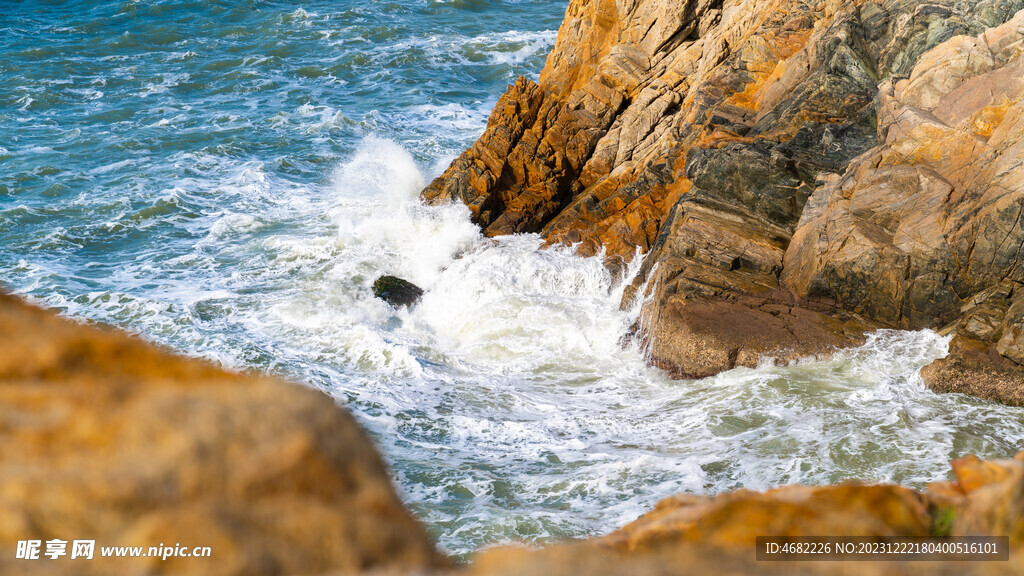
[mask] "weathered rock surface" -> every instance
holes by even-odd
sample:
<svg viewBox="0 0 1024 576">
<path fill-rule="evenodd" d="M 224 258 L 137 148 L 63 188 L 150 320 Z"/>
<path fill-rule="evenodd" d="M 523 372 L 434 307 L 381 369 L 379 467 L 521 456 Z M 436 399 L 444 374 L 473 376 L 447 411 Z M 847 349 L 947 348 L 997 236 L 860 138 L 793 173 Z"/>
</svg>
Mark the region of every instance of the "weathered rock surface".
<svg viewBox="0 0 1024 576">
<path fill-rule="evenodd" d="M 1001 312 L 998 329 L 987 337 L 1005 359 L 1024 358 L 1021 323 L 1005 317 L 1017 298 L 1013 284 L 1021 269 L 1019 205 L 1015 203 L 1016 120 L 1018 23 L 975 36 L 1012 18 L 1024 0 L 853 0 L 733 0 L 643 1 L 573 0 L 538 83 L 520 78 L 499 101 L 481 138 L 422 193 L 427 202 L 463 201 L 488 235 L 539 231 L 549 242 L 574 243 L 584 255 L 605 252 L 612 267 L 642 251 L 649 253 L 634 288 L 650 296 L 639 332 L 649 341 L 654 361 L 681 376 L 700 376 L 769 358 L 784 359 L 859 343 L 862 331 L 876 327 L 940 327 L 961 318 L 979 328 Z M 1005 302 L 979 302 L 975 321 L 965 309 L 978 294 L 1002 282 Z M 941 207 L 959 218 L 934 221 Z M 859 201 L 838 212 L 853 189 Z M 966 225 L 947 240 L 940 237 Z M 884 156 L 885 166 L 870 165 Z"/>
<path fill-rule="evenodd" d="M 789 486 L 762 493 L 742 490 L 713 497 L 679 496 L 662 501 L 656 508 L 633 523 L 601 539 L 601 544 L 622 552 L 651 551 L 680 542 L 700 542 L 710 547 L 752 549 L 758 536 L 790 536 L 840 534 L 847 536 L 932 536 L 928 500 L 924 495 L 901 486 L 885 486 L 839 485 L 823 487 Z"/>
<path fill-rule="evenodd" d="M 1019 406 L 1024 406 L 1024 388 L 1020 366 L 1003 357 L 992 347 L 991 343 L 967 340 L 957 336 L 951 342 L 949 356 L 924 367 L 921 372 L 922 379 L 935 391 L 960 393 Z"/>
<path fill-rule="evenodd" d="M 874 326 L 854 317 L 843 318 L 792 305 L 774 294 L 763 298 L 745 295 L 731 295 L 727 298 L 710 299 L 683 297 L 668 298 L 664 305 L 653 310 L 656 315 L 645 335 L 652 343 L 652 363 L 680 378 L 702 378 L 739 366 L 755 367 L 765 358 L 785 362 L 812 355 L 829 353 L 835 349 L 863 342 L 861 335 Z"/>
<path fill-rule="evenodd" d="M 957 335 L 952 356 L 923 372 L 933 386 L 1022 403 L 1024 392 L 1024 354 L 1024 103 L 1024 11 L 1010 21 L 974 37 L 957 37 L 926 53 L 906 78 L 885 81 L 880 88 L 879 131 L 883 143 L 856 159 L 842 176 L 829 177 L 809 200 L 785 257 L 782 280 L 804 298 L 828 298 L 846 309 L 902 328 L 947 327 Z"/>
<path fill-rule="evenodd" d="M 180 358 L 121 334 L 73 323 L 0 294 L 0 573 L 13 575 L 184 574 L 192 575 L 313 574 L 334 570 L 353 572 L 374 569 L 416 570 L 445 565 L 424 532 L 398 501 L 381 460 L 355 422 L 328 397 L 309 389 L 258 376 L 231 374 L 202 362 Z M 100 558 L 100 546 L 173 546 L 211 546 L 210 558 Z M 46 558 L 46 540 L 65 540 L 70 555 L 73 540 L 96 540 L 94 559 Z M 15 559 L 17 541 L 43 540 L 39 560 Z"/>
</svg>

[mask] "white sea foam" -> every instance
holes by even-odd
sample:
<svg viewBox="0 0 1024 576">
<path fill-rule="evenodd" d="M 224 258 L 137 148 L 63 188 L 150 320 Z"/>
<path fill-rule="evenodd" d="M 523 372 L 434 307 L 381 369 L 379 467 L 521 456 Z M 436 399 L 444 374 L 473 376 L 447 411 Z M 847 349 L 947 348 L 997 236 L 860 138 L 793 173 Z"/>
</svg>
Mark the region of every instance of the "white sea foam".
<svg viewBox="0 0 1024 576">
<path fill-rule="evenodd" d="M 159 83 L 148 83 L 138 95 L 141 97 L 147 97 L 165 92 L 174 87 L 179 85 L 183 82 L 187 82 L 192 76 L 188 73 L 180 73 L 176 74 L 164 74 Z"/>
<path fill-rule="evenodd" d="M 554 44 L 557 34 L 556 30 L 526 33 L 518 31 L 512 31 L 485 35 L 476 37 L 469 40 L 465 45 L 480 48 L 482 52 L 490 56 L 493 62 L 503 64 L 515 64 L 520 63 L 537 54 L 549 51 Z"/>
<path fill-rule="evenodd" d="M 187 279 L 146 297 L 128 294 L 156 274 L 147 258 L 122 266 L 114 280 L 125 291 L 93 291 L 75 300 L 54 293 L 49 303 L 75 311 L 92 310 L 163 336 L 231 366 L 261 366 L 319 385 L 347 404 L 376 437 L 396 473 L 403 492 L 439 531 L 442 545 L 460 553 L 494 542 L 592 534 L 630 521 L 662 498 L 677 492 L 716 492 L 742 487 L 760 489 L 796 482 L 816 484 L 851 479 L 922 484 L 944 477 L 948 459 L 964 452 L 1007 453 L 1024 443 L 1024 417 L 1018 409 L 927 391 L 917 374 L 920 367 L 945 354 L 948 340 L 931 332 L 879 331 L 862 347 L 825 360 L 734 370 L 700 381 L 673 381 L 646 364 L 641 350 L 620 345 L 639 315 L 642 299 L 621 311 L 622 291 L 641 262 L 636 258 L 624 280 L 611 277 L 599 258 L 580 258 L 568 248 L 542 249 L 537 235 L 483 238 L 462 204 L 423 206 L 417 196 L 427 180 L 410 152 L 392 141 L 370 136 L 333 171 L 328 186 L 297 186 L 270 173 L 262 163 L 206 152 L 184 152 L 171 159 L 181 177 L 153 199 L 169 215 L 154 217 L 113 205 L 115 229 L 172 221 L 204 233 L 191 254 L 164 262 L 163 276 Z M 372 296 L 370 286 L 380 274 L 395 274 L 417 283 L 426 293 L 414 309 L 395 309 Z M 65 273 L 59 260 L 18 271 L 28 285 Z M 198 208 L 205 198 L 216 198 L 218 210 Z M 322 109 L 308 108 L 309 118 L 317 118 Z M 222 261 L 236 262 L 225 274 Z"/>
<path fill-rule="evenodd" d="M 851 478 L 921 484 L 941 477 L 954 450 L 985 447 L 990 428 L 1008 448 L 1024 441 L 1022 415 L 1012 409 L 928 392 L 917 377 L 918 368 L 944 354 L 948 340 L 931 332 L 879 332 L 862 347 L 821 361 L 738 369 L 698 382 L 675 382 L 645 365 L 641 351 L 621 346 L 622 337 L 638 316 L 640 302 L 623 312 L 619 307 L 624 281 L 616 282 L 597 258 L 580 258 L 567 248 L 542 249 L 536 235 L 482 239 L 462 205 L 423 207 L 415 198 L 425 181 L 413 158 L 394 142 L 370 137 L 335 173 L 328 217 L 335 236 L 277 237 L 263 244 L 297 290 L 272 306 L 272 313 L 248 317 L 253 326 L 286 340 L 294 363 L 340 370 L 327 378 L 330 391 L 349 402 L 386 448 L 408 497 L 419 504 L 428 521 L 452 526 L 441 542 L 460 551 L 495 540 L 593 533 L 635 518 L 660 498 L 679 491 L 713 492 L 740 487 L 766 488 L 792 482 L 825 483 Z M 396 310 L 370 296 L 369 285 L 384 272 L 409 278 L 427 291 L 413 310 Z"/>
<path fill-rule="evenodd" d="M 423 104 L 408 107 L 404 115 L 410 117 L 426 130 L 436 129 L 442 133 L 453 131 L 480 133 L 496 101 L 489 101 L 467 106 L 455 103 L 449 103 L 441 105 Z"/>
<path fill-rule="evenodd" d="M 143 158 L 138 160 L 132 159 L 120 161 L 97 167 L 87 172 L 92 175 L 101 175 L 127 167 L 139 161 L 144 161 L 147 159 Z"/>
<path fill-rule="evenodd" d="M 258 230 L 264 226 L 264 223 L 252 215 L 244 214 L 229 213 L 222 216 L 211 228 L 209 239 L 221 239 L 227 236 L 240 233 L 248 233 Z"/>
<path fill-rule="evenodd" d="M 68 91 L 71 93 L 82 96 L 88 100 L 96 100 L 101 98 L 104 96 L 104 92 L 97 90 L 89 88 L 83 89 L 69 89 Z"/>
<path fill-rule="evenodd" d="M 319 15 L 315 13 L 307 12 L 304 8 L 300 7 L 290 14 L 290 15 L 293 20 L 300 21 L 306 21 L 317 17 Z"/>
<path fill-rule="evenodd" d="M 547 53 L 554 44 L 558 31 L 550 30 L 537 32 L 512 31 L 491 33 L 477 36 L 447 35 L 432 35 L 403 39 L 393 44 L 376 47 L 369 51 L 377 61 L 383 61 L 393 58 L 398 54 L 411 53 L 423 53 L 432 67 L 445 68 L 454 65 L 463 66 L 481 63 L 507 65 L 519 64 L 534 56 Z M 340 46 L 350 40 L 340 39 L 330 41 L 329 45 Z"/>
<path fill-rule="evenodd" d="M 611 277 L 599 258 L 580 258 L 567 248 L 542 249 L 537 235 L 484 239 L 464 205 L 422 206 L 417 193 L 480 133 L 504 83 L 521 74 L 535 75 L 556 31 L 509 32 L 508 26 L 555 27 L 559 13 L 540 24 L 505 14 L 502 31 L 448 25 L 444 18 L 394 5 L 308 3 L 245 13 L 245 24 L 225 18 L 224 36 L 176 42 L 175 53 L 139 51 L 146 34 L 121 42 L 127 53 L 92 58 L 93 48 L 65 50 L 75 56 L 75 99 L 59 97 L 67 88 L 38 93 L 37 86 L 68 85 L 68 79 L 12 80 L 21 140 L 7 145 L 29 167 L 51 166 L 56 145 L 69 174 L 25 181 L 62 180 L 73 190 L 59 215 L 53 198 L 31 203 L 37 187 L 0 213 L 0 220 L 14 221 L 11 248 L 32 254 L 9 256 L 5 280 L 75 314 L 116 322 L 183 350 L 235 366 L 280 373 L 325 389 L 346 405 L 374 435 L 406 495 L 448 548 L 461 553 L 489 543 L 587 535 L 623 524 L 675 491 L 714 492 L 740 487 L 765 488 L 791 482 L 823 483 L 853 478 L 921 484 L 944 476 L 949 458 L 968 452 L 1004 456 L 1024 445 L 1024 418 L 1020 410 L 926 390 L 917 373 L 919 367 L 944 354 L 947 340 L 930 332 L 880 332 L 863 347 L 828 359 L 739 369 L 700 381 L 673 381 L 646 365 L 642 350 L 620 344 L 640 314 L 642 299 L 620 311 L 622 292 L 642 260 L 636 257 L 625 280 Z M 381 273 L 406 277 L 426 290 L 418 307 L 397 310 L 372 296 L 371 285 Z M 205 59 L 241 64 L 207 71 Z M 96 114 L 93 108 L 116 99 L 122 106 Z M 204 60 L 183 76 L 180 60 L 196 60 Z M 333 77 L 302 74 L 314 65 Z M 362 135 L 389 134 L 396 141 Z M 188 94 L 173 88 L 188 81 Z"/>
</svg>

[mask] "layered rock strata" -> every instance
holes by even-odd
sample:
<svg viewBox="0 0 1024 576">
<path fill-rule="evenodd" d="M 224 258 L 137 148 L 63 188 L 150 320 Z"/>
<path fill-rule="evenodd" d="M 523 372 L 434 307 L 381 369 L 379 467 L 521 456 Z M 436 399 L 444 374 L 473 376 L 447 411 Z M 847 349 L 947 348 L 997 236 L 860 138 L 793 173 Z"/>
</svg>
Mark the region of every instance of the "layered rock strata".
<svg viewBox="0 0 1024 576">
<path fill-rule="evenodd" d="M 878 119 L 881 144 L 855 160 L 843 175 L 828 178 L 809 199 L 785 259 L 782 280 L 802 297 L 834 299 L 845 308 L 906 328 L 941 327 L 955 335 L 951 356 L 926 369 L 924 375 L 935 387 L 1024 403 L 1024 378 L 1018 367 L 1024 363 L 1024 88 L 1024 15 L 1023 11 L 1009 22 L 975 37 L 956 37 L 923 55 L 907 77 L 887 80 L 880 86 Z"/>
<path fill-rule="evenodd" d="M 1020 280 L 1020 187 L 1013 187 L 1014 138 L 1019 22 L 1005 24 L 1024 4 L 1021 0 L 935 1 L 665 0 L 629 1 L 573 0 L 538 83 L 520 78 L 500 99 L 481 138 L 422 193 L 427 202 L 463 201 L 487 235 L 538 231 L 550 242 L 576 244 L 583 254 L 604 253 L 613 267 L 641 252 L 649 254 L 634 287 L 648 298 L 640 333 L 651 344 L 652 360 L 681 377 L 699 377 L 770 358 L 785 359 L 857 344 L 863 331 L 878 327 L 945 327 L 963 334 L 964 350 L 992 349 L 1004 386 L 993 384 L 990 396 L 1011 400 L 1008 389 L 1024 386 L 1018 355 L 1020 328 L 1012 317 Z M 901 168 L 904 172 L 889 200 L 878 186 Z M 979 318 L 999 315 L 997 328 L 978 335 Z M 974 355 L 955 366 L 992 366 L 987 356 Z M 931 381 L 953 389 L 953 367 Z M 858 202 L 841 204 L 847 190 L 856 189 Z M 908 183 L 914 170 L 922 172 L 921 185 Z M 996 94 L 986 94 L 986 82 L 997 83 Z M 986 258 L 996 269 L 980 272 Z M 883 155 L 888 163 L 869 169 Z M 960 237 L 943 241 L 955 228 Z"/>
</svg>

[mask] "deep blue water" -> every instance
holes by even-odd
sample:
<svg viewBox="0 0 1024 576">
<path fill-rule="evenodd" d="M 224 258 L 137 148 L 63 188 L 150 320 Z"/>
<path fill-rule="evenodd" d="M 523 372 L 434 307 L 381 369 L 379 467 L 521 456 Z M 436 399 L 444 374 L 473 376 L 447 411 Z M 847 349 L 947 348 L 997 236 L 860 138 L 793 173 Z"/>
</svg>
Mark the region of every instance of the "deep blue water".
<svg viewBox="0 0 1024 576">
<path fill-rule="evenodd" d="M 144 291 L 163 290 L 178 280 L 155 270 L 191 251 L 220 215 L 230 211 L 253 214 L 285 207 L 296 188 L 322 185 L 329 180 L 331 168 L 354 153 L 364 136 L 372 134 L 403 144 L 420 165 L 435 171 L 474 139 L 499 93 L 519 74 L 537 75 L 565 7 L 553 2 L 370 2 L 144 1 L 129 2 L 23 2 L 5 6 L 0 23 L 0 207 L 0 234 L 5 239 L 0 264 L 7 284 L 48 299 L 123 288 L 128 279 Z M 237 190 L 248 182 L 244 176 L 273 182 L 264 196 L 256 198 Z M 304 228 L 302 220 L 275 219 L 274 226 Z M 212 266 L 232 266 L 237 258 L 225 253 Z M 143 258 L 153 266 L 134 267 Z"/>
</svg>

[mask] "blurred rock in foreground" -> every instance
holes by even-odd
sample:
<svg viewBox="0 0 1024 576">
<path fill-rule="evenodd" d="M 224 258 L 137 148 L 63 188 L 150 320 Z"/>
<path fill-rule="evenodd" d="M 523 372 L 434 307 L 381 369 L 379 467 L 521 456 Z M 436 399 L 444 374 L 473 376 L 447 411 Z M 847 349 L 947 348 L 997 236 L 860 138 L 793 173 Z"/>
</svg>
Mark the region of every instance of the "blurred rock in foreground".
<svg viewBox="0 0 1024 576">
<path fill-rule="evenodd" d="M 403 572 L 444 565 L 425 533 L 398 501 L 379 456 L 353 419 L 322 393 L 265 377 L 232 374 L 199 361 L 181 358 L 126 335 L 65 320 L 0 294 L 0 575 L 182 574 L 211 576 L 309 574 L 387 569 Z M 100 547 L 178 545 L 212 547 L 210 558 L 100 558 Z M 18 540 L 43 540 L 39 560 L 15 559 Z M 75 539 L 96 541 L 94 559 L 69 558 Z M 44 556 L 48 539 L 68 540 L 67 555 L 54 560 Z"/>
<path fill-rule="evenodd" d="M 660 502 L 655 509 L 627 526 L 607 536 L 580 543 L 553 546 L 543 550 L 505 549 L 484 552 L 470 569 L 475 576 L 537 574 L 573 576 L 579 574 L 621 575 L 704 574 L 738 575 L 755 574 L 863 575 L 962 574 L 1006 575 L 1023 573 L 1024 561 L 1024 451 L 1013 460 L 984 462 L 971 455 L 952 463 L 957 482 L 935 483 L 924 494 L 900 486 L 847 484 L 821 487 L 789 486 L 762 493 L 745 490 L 714 496 L 677 495 Z M 1010 537 L 1010 560 L 986 562 L 760 562 L 755 559 L 756 537 L 767 536 L 938 536 L 1005 535 Z"/>
</svg>

